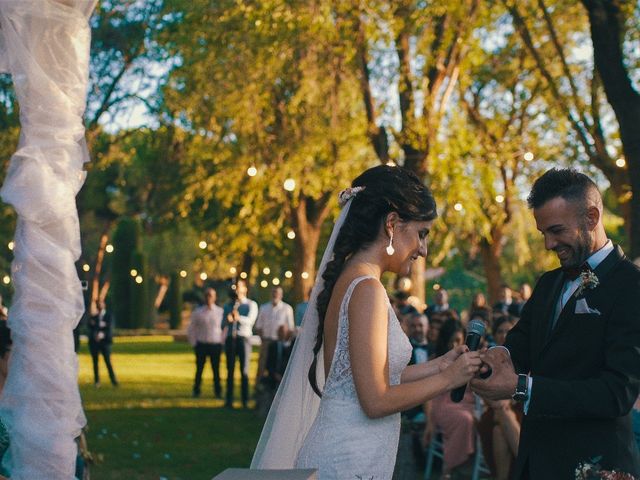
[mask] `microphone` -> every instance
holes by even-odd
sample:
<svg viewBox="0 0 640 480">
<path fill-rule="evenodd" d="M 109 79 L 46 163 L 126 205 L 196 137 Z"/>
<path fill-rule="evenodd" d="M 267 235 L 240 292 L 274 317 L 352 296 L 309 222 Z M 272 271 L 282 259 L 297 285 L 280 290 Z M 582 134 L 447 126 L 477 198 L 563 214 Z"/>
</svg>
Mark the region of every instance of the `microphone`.
<svg viewBox="0 0 640 480">
<path fill-rule="evenodd" d="M 475 351 L 479 348 L 480 341 L 485 332 L 485 325 L 483 321 L 479 319 L 474 319 L 468 324 L 467 331 L 466 344 L 470 351 Z M 466 388 L 466 384 L 451 391 L 450 396 L 451 400 L 456 403 L 460 402 L 464 396 Z"/>
</svg>

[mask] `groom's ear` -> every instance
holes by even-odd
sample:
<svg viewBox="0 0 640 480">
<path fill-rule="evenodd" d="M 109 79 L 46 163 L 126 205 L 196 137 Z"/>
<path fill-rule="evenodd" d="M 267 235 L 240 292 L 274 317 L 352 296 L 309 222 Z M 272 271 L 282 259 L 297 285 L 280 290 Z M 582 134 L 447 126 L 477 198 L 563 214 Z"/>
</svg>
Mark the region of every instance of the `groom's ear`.
<svg viewBox="0 0 640 480">
<path fill-rule="evenodd" d="M 601 212 L 596 206 L 592 205 L 587 208 L 586 215 L 587 223 L 588 227 L 592 230 L 596 228 L 596 227 L 600 221 L 601 217 Z"/>
</svg>

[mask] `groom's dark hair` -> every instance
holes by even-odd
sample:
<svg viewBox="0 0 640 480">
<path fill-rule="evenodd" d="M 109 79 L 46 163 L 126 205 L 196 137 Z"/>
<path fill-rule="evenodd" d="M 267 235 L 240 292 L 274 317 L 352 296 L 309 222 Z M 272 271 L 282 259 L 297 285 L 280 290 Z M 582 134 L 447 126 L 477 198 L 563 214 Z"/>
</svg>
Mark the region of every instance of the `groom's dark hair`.
<svg viewBox="0 0 640 480">
<path fill-rule="evenodd" d="M 352 182 L 352 187 L 365 187 L 354 196 L 348 213 L 337 237 L 333 250 L 333 259 L 328 263 L 322 276 L 324 287 L 317 297 L 318 328 L 314 350 L 314 359 L 308 375 L 312 387 L 317 394 L 321 396 L 316 379 L 316 360 L 323 343 L 324 321 L 329 303 L 335 284 L 343 270 L 346 261 L 351 255 L 375 242 L 389 213 L 396 212 L 402 221 L 430 221 L 437 217 L 436 203 L 430 190 L 414 173 L 404 168 L 396 166 L 379 165 L 365 171 Z"/>
<path fill-rule="evenodd" d="M 558 169 L 554 168 L 549 170 L 536 180 L 527 199 L 529 208 L 535 209 L 540 207 L 553 198 L 561 197 L 567 201 L 575 202 L 576 201 L 580 202 L 586 200 L 589 193 L 592 189 L 598 190 L 597 186 L 590 178 L 574 169 Z"/>
</svg>

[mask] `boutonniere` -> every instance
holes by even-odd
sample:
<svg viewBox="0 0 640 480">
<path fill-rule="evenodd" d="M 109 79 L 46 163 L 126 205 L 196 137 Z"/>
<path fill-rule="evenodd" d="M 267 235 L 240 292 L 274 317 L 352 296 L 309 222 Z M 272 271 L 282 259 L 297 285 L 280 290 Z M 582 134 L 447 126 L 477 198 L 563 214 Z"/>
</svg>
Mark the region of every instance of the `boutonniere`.
<svg viewBox="0 0 640 480">
<path fill-rule="evenodd" d="M 585 270 L 580 273 L 580 284 L 576 291 L 576 296 L 578 297 L 584 294 L 584 291 L 588 289 L 593 289 L 597 287 L 600 283 L 598 278 L 595 273 L 591 270 Z"/>
</svg>

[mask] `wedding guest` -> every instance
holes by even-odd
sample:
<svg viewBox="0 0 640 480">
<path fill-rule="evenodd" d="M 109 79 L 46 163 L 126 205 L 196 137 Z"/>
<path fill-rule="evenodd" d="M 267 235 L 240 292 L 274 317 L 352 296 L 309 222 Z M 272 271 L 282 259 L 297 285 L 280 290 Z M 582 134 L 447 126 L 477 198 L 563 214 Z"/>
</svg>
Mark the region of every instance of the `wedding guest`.
<svg viewBox="0 0 640 480">
<path fill-rule="evenodd" d="M 267 353 L 272 343 L 278 341 L 278 329 L 283 324 L 287 326 L 287 332 L 292 332 L 295 328 L 293 308 L 283 300 L 284 293 L 282 287 L 277 286 L 272 289 L 271 296 L 271 301 L 260 306 L 259 311 L 255 325 L 255 332 L 259 335 L 261 340 L 256 381 L 259 382 L 263 375 L 267 358 Z"/>
<path fill-rule="evenodd" d="M 291 331 L 287 323 L 283 323 L 278 326 L 277 333 L 277 339 L 270 343 L 267 352 L 264 372 L 259 380 L 260 390 L 260 394 L 256 396 L 256 409 L 262 417 L 267 414 L 287 366 L 293 345 L 291 339 Z"/>
<path fill-rule="evenodd" d="M 414 471 L 419 468 L 423 468 L 425 460 L 424 449 L 422 443 L 426 422 L 428 416 L 430 403 L 428 401 L 402 412 L 402 428 L 401 435 L 407 435 L 410 437 L 404 443 L 409 445 L 411 456 L 411 461 L 406 460 L 404 463 L 409 463 L 405 468 Z M 409 365 L 415 365 L 427 363 L 432 352 L 427 338 L 427 334 L 429 329 L 429 323 L 426 315 L 416 312 L 408 316 L 407 321 L 409 338 L 412 348 L 412 353 Z M 401 454 L 406 456 L 406 452 L 399 452 L 399 458 Z"/>
<path fill-rule="evenodd" d="M 452 311 L 449 304 L 449 299 L 448 292 L 443 288 L 441 288 L 436 291 L 434 298 L 434 304 L 428 306 L 425 312 L 428 318 L 432 317 L 434 313 L 440 313 L 448 311 Z"/>
<path fill-rule="evenodd" d="M 243 407 L 247 409 L 249 396 L 249 368 L 252 348 L 250 341 L 252 330 L 258 315 L 258 304 L 247 297 L 248 289 L 245 280 L 239 279 L 236 284 L 236 288 L 230 292 L 230 301 L 224 306 L 223 319 L 223 327 L 226 331 L 225 352 L 227 367 L 227 385 L 225 406 L 233 409 L 234 391 L 234 375 L 236 361 L 239 365 L 241 376 L 241 396 Z"/>
<path fill-rule="evenodd" d="M 478 292 L 473 296 L 471 304 L 469 308 L 469 314 L 470 318 L 475 312 L 485 312 L 484 314 L 490 323 L 491 320 L 491 309 L 487 303 L 486 297 L 483 292 Z"/>
<path fill-rule="evenodd" d="M 442 436 L 443 452 L 443 478 L 449 478 L 454 475 L 463 474 L 468 471 L 471 465 L 475 451 L 476 420 L 475 415 L 476 400 L 473 393 L 468 388 L 462 400 L 457 403 L 452 401 L 449 393 L 444 393 L 432 399 L 424 437 L 424 443 L 428 444 L 435 433 L 440 432 Z M 450 318 L 442 326 L 436 347 L 436 358 L 444 355 L 451 350 L 465 343 L 465 329 L 459 320 Z"/>
<path fill-rule="evenodd" d="M 89 348 L 93 363 L 94 383 L 96 387 L 100 387 L 99 362 L 99 356 L 102 355 L 106 366 L 111 383 L 115 387 L 119 386 L 111 361 L 111 346 L 113 342 L 113 324 L 111 311 L 107 309 L 105 300 L 99 300 L 96 308 L 95 303 L 91 309 L 91 314 L 88 320 L 88 330 Z"/>
<path fill-rule="evenodd" d="M 513 296 L 512 291 L 510 287 L 506 285 L 502 285 L 499 292 L 499 298 L 497 302 L 493 306 L 493 311 L 498 313 L 507 314 L 509 309 L 513 302 Z"/>
<path fill-rule="evenodd" d="M 311 288 L 305 293 L 305 297 L 303 301 L 299 303 L 295 306 L 294 316 L 294 320 L 296 329 L 300 327 L 308 306 L 308 303 L 311 292 Z"/>
<path fill-rule="evenodd" d="M 213 375 L 214 386 L 213 390 L 216 398 L 221 398 L 222 392 L 219 369 L 221 353 L 223 346 L 222 325 L 223 309 L 216 304 L 217 296 L 216 290 L 208 287 L 205 291 L 205 304 L 195 309 L 191 315 L 191 320 L 187 332 L 189 342 L 194 348 L 196 364 L 196 370 L 192 394 L 194 398 L 201 395 L 201 381 L 205 363 L 209 359 Z"/>
<path fill-rule="evenodd" d="M 522 405 L 512 400 L 500 400 L 498 401 L 487 401 L 487 408 L 478 422 L 478 430 L 486 463 L 496 480 L 506 480 L 512 476 L 512 468 L 517 454 L 519 433 L 523 415 Z M 493 326 L 494 338 L 497 345 L 503 346 L 508 333 L 515 324 L 515 320 L 508 316 L 501 315 L 496 318 Z"/>
<path fill-rule="evenodd" d="M 522 310 L 525 304 L 530 297 L 532 292 L 531 286 L 527 283 L 523 283 L 520 288 L 518 298 L 509 306 L 508 311 L 509 314 L 514 317 L 519 318 L 521 315 Z"/>
</svg>

